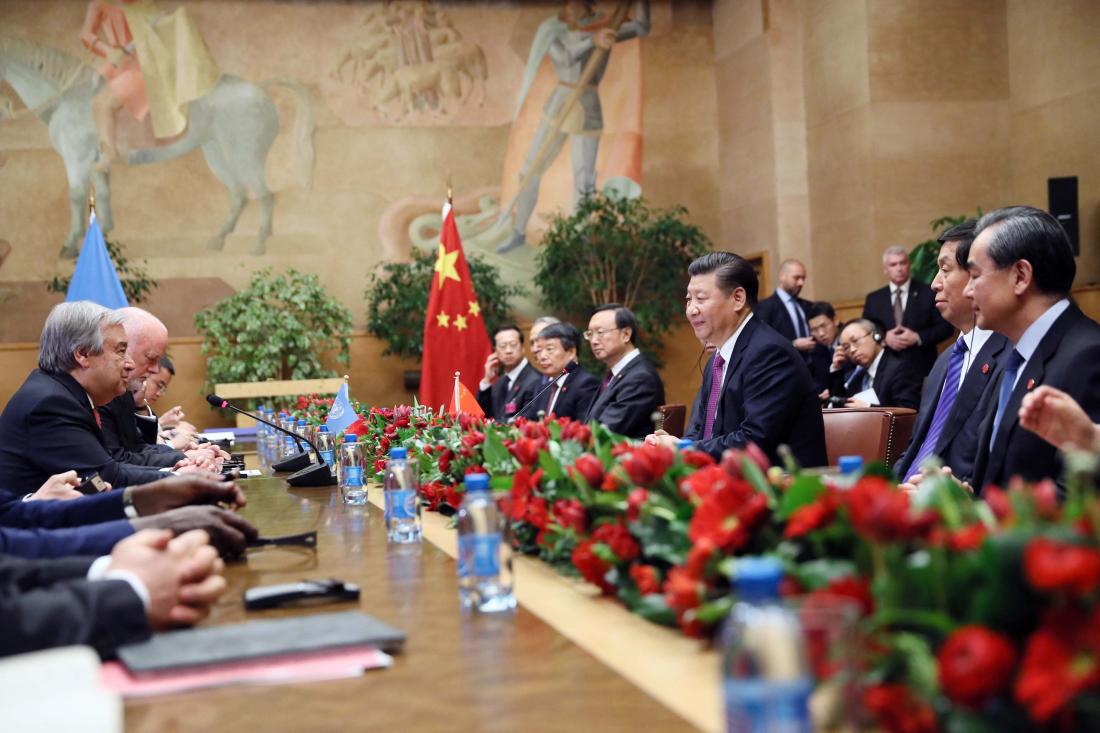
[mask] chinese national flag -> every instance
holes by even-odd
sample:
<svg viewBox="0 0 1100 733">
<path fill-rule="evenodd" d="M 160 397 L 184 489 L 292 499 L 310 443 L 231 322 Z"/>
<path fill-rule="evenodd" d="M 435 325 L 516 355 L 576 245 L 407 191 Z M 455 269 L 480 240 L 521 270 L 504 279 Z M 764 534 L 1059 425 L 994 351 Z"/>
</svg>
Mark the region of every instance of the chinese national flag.
<svg viewBox="0 0 1100 733">
<path fill-rule="evenodd" d="M 457 374 L 454 380 L 454 395 L 448 414 L 454 416 L 460 413 L 465 413 L 479 417 L 484 417 L 484 412 L 476 398 L 464 384 L 460 381 Z"/>
<path fill-rule="evenodd" d="M 430 405 L 448 404 L 453 401 L 455 372 L 459 373 L 462 384 L 478 384 L 490 351 L 488 335 L 458 234 L 452 207 L 449 203 L 444 206 L 441 236 L 425 321 L 422 371 L 419 397 L 421 404 Z"/>
</svg>

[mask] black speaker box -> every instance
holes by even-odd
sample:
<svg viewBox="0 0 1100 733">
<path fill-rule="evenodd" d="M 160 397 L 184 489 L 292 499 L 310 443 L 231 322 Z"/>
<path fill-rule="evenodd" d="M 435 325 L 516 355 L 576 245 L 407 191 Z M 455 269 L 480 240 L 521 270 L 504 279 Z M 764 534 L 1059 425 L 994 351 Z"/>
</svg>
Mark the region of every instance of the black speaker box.
<svg viewBox="0 0 1100 733">
<path fill-rule="evenodd" d="M 1078 199 L 1078 180 L 1076 176 L 1068 177 L 1048 178 L 1048 201 L 1050 213 L 1058 220 L 1065 230 L 1070 240 L 1075 256 L 1080 254 L 1080 241 Z"/>
</svg>

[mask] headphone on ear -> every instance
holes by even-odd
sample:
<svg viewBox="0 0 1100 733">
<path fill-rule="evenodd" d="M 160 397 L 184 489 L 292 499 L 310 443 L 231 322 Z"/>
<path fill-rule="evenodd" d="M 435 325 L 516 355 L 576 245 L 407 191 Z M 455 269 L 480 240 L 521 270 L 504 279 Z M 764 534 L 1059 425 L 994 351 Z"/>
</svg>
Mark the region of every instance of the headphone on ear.
<svg viewBox="0 0 1100 733">
<path fill-rule="evenodd" d="M 884 337 L 876 330 L 872 331 L 872 336 L 873 340 L 877 343 L 881 343 Z"/>
</svg>

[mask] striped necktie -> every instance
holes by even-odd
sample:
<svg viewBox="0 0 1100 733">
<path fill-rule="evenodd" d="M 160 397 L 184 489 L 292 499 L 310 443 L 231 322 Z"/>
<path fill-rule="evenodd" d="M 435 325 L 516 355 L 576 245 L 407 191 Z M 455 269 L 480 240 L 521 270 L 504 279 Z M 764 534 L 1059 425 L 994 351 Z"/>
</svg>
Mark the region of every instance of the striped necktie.
<svg viewBox="0 0 1100 733">
<path fill-rule="evenodd" d="M 922 463 L 935 452 L 936 447 L 958 394 L 967 347 L 961 335 L 952 348 L 952 352 L 949 358 L 946 376 L 939 400 L 926 436 L 917 454 L 914 458 L 904 479 L 906 483 L 919 471 Z"/>
</svg>

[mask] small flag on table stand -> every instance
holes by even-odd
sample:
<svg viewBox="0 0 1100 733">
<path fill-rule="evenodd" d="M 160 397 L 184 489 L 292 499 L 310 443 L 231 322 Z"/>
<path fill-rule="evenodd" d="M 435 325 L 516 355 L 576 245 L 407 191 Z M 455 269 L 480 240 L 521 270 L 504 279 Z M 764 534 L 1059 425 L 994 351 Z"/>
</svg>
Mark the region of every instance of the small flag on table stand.
<svg viewBox="0 0 1100 733">
<path fill-rule="evenodd" d="M 456 415 L 461 412 L 473 415 L 479 417 L 484 417 L 484 412 L 476 398 L 465 385 L 460 382 L 460 372 L 455 372 L 454 379 L 454 394 L 449 414 Z"/>
<path fill-rule="evenodd" d="M 343 431 L 356 421 L 358 417 L 350 400 L 348 386 L 346 380 L 337 393 L 325 423 L 329 430 L 334 436 Z"/>
</svg>

